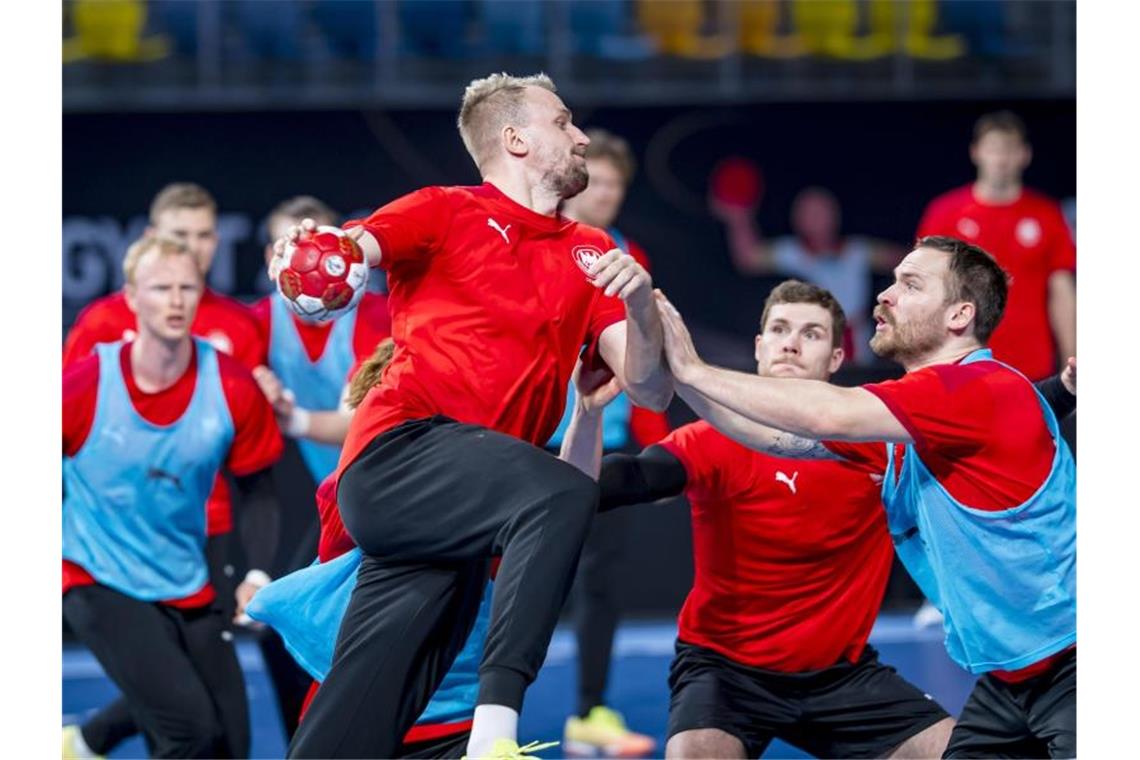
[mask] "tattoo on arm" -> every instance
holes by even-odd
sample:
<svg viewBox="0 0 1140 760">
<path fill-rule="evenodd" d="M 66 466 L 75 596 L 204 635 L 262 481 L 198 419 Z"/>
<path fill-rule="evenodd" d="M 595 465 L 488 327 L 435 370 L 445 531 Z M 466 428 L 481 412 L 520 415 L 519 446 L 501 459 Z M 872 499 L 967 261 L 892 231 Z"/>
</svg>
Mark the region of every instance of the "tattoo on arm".
<svg viewBox="0 0 1140 760">
<path fill-rule="evenodd" d="M 774 436 L 772 444 L 768 451 L 772 455 L 780 457 L 799 459 L 840 459 L 840 457 L 828 449 L 821 441 L 796 435 L 786 432 L 779 432 Z"/>
</svg>

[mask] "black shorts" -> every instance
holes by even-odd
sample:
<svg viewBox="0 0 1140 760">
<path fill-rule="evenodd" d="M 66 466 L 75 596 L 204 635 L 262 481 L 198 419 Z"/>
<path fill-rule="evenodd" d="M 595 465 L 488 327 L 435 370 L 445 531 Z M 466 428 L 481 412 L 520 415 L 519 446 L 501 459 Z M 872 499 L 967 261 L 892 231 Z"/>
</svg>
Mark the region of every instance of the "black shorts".
<svg viewBox="0 0 1140 760">
<path fill-rule="evenodd" d="M 671 692 L 668 738 L 686 730 L 716 728 L 737 737 L 744 745 L 748 757 L 758 758 L 775 737 L 819 757 L 882 757 L 909 738 L 950 716 L 937 702 L 897 674 L 895 669 L 879 662 L 877 650 L 868 645 L 857 663 L 842 662 L 822 670 L 788 674 L 742 665 L 712 650 L 678 641 L 668 680 Z"/>
<path fill-rule="evenodd" d="M 1047 672 L 1018 683 L 1006 683 L 989 674 L 980 677 L 965 704 L 944 756 L 959 758 L 986 757 L 1070 758 L 1076 756 L 1076 650 L 1074 647 Z"/>
</svg>

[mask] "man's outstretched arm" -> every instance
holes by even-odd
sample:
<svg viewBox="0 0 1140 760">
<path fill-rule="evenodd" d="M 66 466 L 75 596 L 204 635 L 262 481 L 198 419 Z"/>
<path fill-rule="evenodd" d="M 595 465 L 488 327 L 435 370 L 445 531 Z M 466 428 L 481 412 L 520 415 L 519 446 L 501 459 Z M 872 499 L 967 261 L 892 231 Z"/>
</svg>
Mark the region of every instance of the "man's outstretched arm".
<svg viewBox="0 0 1140 760">
<path fill-rule="evenodd" d="M 668 406 L 673 394 L 672 378 L 664 360 L 661 318 L 653 298 L 652 282 L 648 273 L 633 257 L 615 248 L 595 262 L 591 269 L 593 285 L 603 289 L 606 295 L 619 297 L 625 305 L 626 320 L 609 326 L 599 335 L 599 351 L 635 405 L 662 412 Z"/>
<path fill-rule="evenodd" d="M 769 450 L 776 432 L 793 434 L 782 443 L 788 450 L 781 456 L 794 456 L 795 449 L 810 445 L 801 439 L 817 441 L 823 439 L 912 443 L 911 435 L 881 400 L 865 389 L 840 387 L 822 381 L 784 378 L 767 378 L 710 366 L 704 363 L 696 352 L 689 333 L 676 309 L 659 293 L 658 298 L 664 333 L 666 354 L 678 393 L 700 413 L 710 413 L 709 421 L 730 436 L 751 447 Z M 745 441 L 739 436 L 747 436 L 756 440 Z"/>
</svg>

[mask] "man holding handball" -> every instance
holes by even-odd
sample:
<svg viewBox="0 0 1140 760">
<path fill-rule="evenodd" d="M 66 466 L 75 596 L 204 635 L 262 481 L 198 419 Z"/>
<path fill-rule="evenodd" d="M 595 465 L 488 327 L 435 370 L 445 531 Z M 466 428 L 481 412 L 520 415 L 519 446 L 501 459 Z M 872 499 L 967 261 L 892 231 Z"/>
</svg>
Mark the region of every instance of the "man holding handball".
<svg viewBox="0 0 1140 760">
<path fill-rule="evenodd" d="M 587 368 L 607 364 L 634 402 L 661 411 L 673 392 L 662 361 L 660 324 L 648 274 L 605 233 L 559 216 L 559 202 L 583 190 L 588 181 L 584 155 L 588 141 L 544 74 L 521 79 L 500 73 L 470 83 L 459 114 L 459 133 L 485 181 L 476 187 L 428 187 L 397 199 L 363 219 L 345 223 L 371 263 L 388 271 L 395 352 L 380 384 L 366 395 L 352 421 L 337 472 L 337 497 L 346 529 L 366 555 L 337 641 L 333 664 L 290 748 L 291 757 L 390 757 L 449 667 L 473 622 L 477 605 L 456 592 L 462 573 L 485 573 L 488 557 L 501 554 L 468 756 L 518 755 L 517 722 L 525 690 L 538 674 L 599 498 L 596 482 L 540 449 L 559 422 L 572 369 L 584 345 Z M 281 257 L 271 265 L 271 275 L 281 271 L 285 248 L 313 225 L 306 223 L 279 242 Z"/>
</svg>

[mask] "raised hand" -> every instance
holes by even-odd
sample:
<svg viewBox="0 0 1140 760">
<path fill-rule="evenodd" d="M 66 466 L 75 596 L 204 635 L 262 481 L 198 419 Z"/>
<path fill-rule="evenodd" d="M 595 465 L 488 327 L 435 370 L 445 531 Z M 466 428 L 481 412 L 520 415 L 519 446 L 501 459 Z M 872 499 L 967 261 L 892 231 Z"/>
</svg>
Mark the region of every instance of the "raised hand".
<svg viewBox="0 0 1140 760">
<path fill-rule="evenodd" d="M 278 274 L 287 261 L 287 252 L 289 245 L 294 243 L 304 234 L 310 234 L 317 228 L 317 224 L 312 218 L 304 218 L 300 224 L 289 227 L 284 235 L 273 242 L 273 255 L 268 264 L 268 273 L 271 280 L 276 282 Z"/>
<path fill-rule="evenodd" d="M 615 247 L 597 260 L 590 267 L 590 277 L 593 285 L 603 289 L 606 296 L 617 296 L 629 306 L 635 308 L 649 306 L 652 302 L 652 280 L 648 272 L 631 255 Z"/>
<path fill-rule="evenodd" d="M 573 372 L 573 380 L 577 398 L 577 402 L 583 411 L 590 414 L 598 414 L 621 392 L 621 388 L 609 367 L 591 370 L 584 367 L 581 361 L 578 361 Z"/>
<path fill-rule="evenodd" d="M 654 293 L 663 328 L 665 354 L 672 374 L 679 382 L 686 383 L 692 372 L 703 364 L 693 344 L 691 336 L 679 313 L 660 290 L 655 290 Z"/>
<path fill-rule="evenodd" d="M 295 406 L 295 401 L 292 393 L 284 387 L 277 376 L 267 366 L 261 365 L 254 369 L 252 374 L 279 420 L 288 420 L 292 414 Z"/>
</svg>

